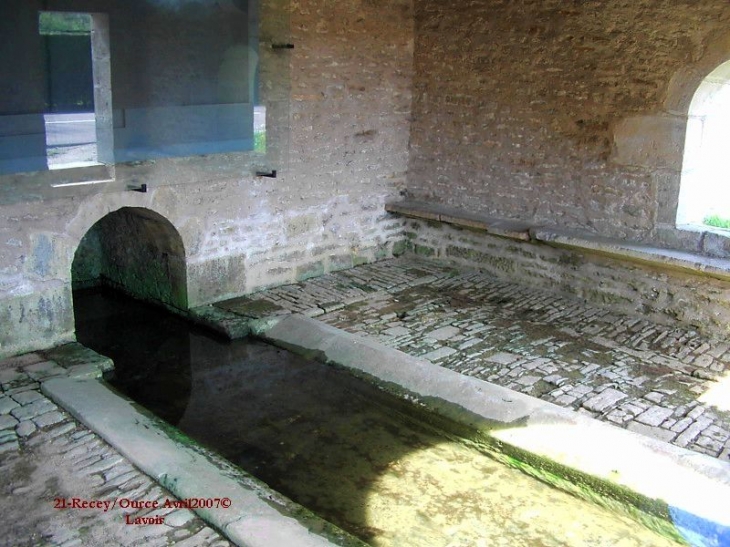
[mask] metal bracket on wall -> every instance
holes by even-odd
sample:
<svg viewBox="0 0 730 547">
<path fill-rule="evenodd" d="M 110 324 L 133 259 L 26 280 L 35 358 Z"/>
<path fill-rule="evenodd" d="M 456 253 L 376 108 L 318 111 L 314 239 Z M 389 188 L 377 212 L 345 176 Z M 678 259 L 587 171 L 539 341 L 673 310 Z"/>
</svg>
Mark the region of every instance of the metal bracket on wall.
<svg viewBox="0 0 730 547">
<path fill-rule="evenodd" d="M 270 172 L 258 171 L 255 172 L 256 176 L 263 177 L 273 178 L 277 178 L 277 171 L 275 170 L 271 170 Z"/>
</svg>

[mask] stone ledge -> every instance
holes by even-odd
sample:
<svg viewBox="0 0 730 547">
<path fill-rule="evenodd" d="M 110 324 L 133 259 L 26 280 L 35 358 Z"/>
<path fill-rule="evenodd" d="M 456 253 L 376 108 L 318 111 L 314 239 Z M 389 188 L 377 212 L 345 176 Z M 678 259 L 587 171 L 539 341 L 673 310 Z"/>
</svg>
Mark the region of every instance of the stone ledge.
<svg viewBox="0 0 730 547">
<path fill-rule="evenodd" d="M 730 281 L 730 259 L 709 257 L 689 252 L 656 247 L 596 236 L 570 230 L 531 224 L 520 221 L 500 219 L 445 206 L 417 201 L 402 201 L 385 204 L 386 211 L 413 218 L 447 223 L 457 226 L 480 230 L 492 235 L 518 240 L 544 243 L 549 245 L 569 248 L 640 263 L 664 269 L 678 270 L 687 273 L 711 277 L 725 281 Z"/>
<path fill-rule="evenodd" d="M 730 533 L 730 517 L 726 510 L 730 497 L 730 464 L 671 445 L 663 441 L 625 430 L 536 398 L 450 370 L 301 315 L 275 317 L 268 325 L 252 326 L 252 332 L 276 345 L 317 360 L 340 367 L 379 386 L 386 391 L 448 420 L 465 425 L 479 433 L 483 442 L 480 446 L 502 462 L 505 455 L 512 454 L 523 463 L 520 468 L 544 481 L 605 506 L 629 514 L 669 537 L 680 537 L 695 545 L 721 545 Z"/>
<path fill-rule="evenodd" d="M 269 547 L 273 545 L 312 547 L 364 547 L 363 543 L 286 498 L 214 453 L 201 447 L 181 433 L 96 379 L 51 378 L 42 384 L 41 391 L 86 426 L 100 436 L 138 468 L 181 500 L 198 499 L 228 499 L 229 505 L 195 508 L 195 513 L 224 534 L 236 545 L 248 547 Z"/>
<path fill-rule="evenodd" d="M 458 209 L 424 202 L 412 201 L 402 201 L 400 202 L 386 203 L 385 207 L 386 211 L 420 219 L 444 222 L 450 224 L 484 231 L 497 236 L 526 241 L 530 241 L 530 224 L 524 222 L 501 219 L 475 213 L 471 213 Z"/>
<path fill-rule="evenodd" d="M 678 270 L 697 275 L 703 275 L 726 281 L 730 280 L 730 259 L 713 258 L 689 252 L 648 246 L 623 241 L 580 234 L 566 230 L 551 228 L 535 227 L 530 230 L 531 239 L 552 245 L 590 251 L 599 254 L 646 264 L 657 267 L 668 269 Z"/>
</svg>

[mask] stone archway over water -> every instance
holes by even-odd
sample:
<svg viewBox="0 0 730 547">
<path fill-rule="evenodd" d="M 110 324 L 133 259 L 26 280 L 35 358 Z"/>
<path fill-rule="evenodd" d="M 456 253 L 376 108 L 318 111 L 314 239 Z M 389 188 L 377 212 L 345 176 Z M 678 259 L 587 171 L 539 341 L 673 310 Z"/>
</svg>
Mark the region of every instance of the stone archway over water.
<svg viewBox="0 0 730 547">
<path fill-rule="evenodd" d="M 75 253 L 72 268 L 73 290 L 104 285 L 117 288 L 139 299 L 183 310 L 188 308 L 185 250 L 181 237 L 175 227 L 163 216 L 149 209 L 134 207 L 124 207 L 105 216 L 94 224 L 83 237 Z"/>
</svg>

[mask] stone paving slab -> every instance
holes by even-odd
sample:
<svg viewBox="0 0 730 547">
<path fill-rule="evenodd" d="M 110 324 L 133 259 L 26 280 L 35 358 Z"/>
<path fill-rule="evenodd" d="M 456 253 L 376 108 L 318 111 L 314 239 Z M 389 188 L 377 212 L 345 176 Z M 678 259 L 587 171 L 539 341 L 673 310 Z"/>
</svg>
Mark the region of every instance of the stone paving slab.
<svg viewBox="0 0 730 547">
<path fill-rule="evenodd" d="M 48 353 L 69 355 L 63 366 L 34 353 L 0 362 L 3 381 L 0 393 L 0 492 L 0 521 L 3 530 L 0 546 L 26 547 L 47 546 L 76 547 L 163 545 L 190 545 L 208 547 L 227 547 L 230 542 L 192 513 L 163 507 L 167 500 L 177 500 L 174 496 L 132 465 L 114 449 L 38 391 L 38 378 L 70 376 L 76 378 L 98 377 L 109 364 L 107 359 L 99 358 L 86 365 L 78 365 L 78 355 L 88 355 L 88 350 L 73 344 Z M 158 509 L 143 509 L 138 504 L 158 501 Z M 148 519 L 144 525 L 135 524 L 135 518 Z M 106 507 L 103 502 L 115 503 L 114 508 Z"/>
<path fill-rule="evenodd" d="M 354 334 L 365 336 L 414 356 L 425 357 L 438 365 L 540 398 L 614 424 L 704 454 L 730 461 L 730 343 L 708 338 L 692 330 L 660 325 L 639 317 L 624 316 L 585 303 L 494 278 L 479 271 L 459 268 L 441 261 L 406 257 L 363 266 L 292 285 L 270 289 L 244 298 L 248 301 L 264 301 L 291 312 L 311 311 L 308 315 Z"/>
</svg>

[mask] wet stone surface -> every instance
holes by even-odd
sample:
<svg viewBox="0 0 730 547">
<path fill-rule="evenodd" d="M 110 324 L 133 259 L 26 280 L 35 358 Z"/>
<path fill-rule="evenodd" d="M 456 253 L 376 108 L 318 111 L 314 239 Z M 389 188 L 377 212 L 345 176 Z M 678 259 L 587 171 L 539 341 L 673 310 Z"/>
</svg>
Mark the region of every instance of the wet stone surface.
<svg viewBox="0 0 730 547">
<path fill-rule="evenodd" d="M 271 308 L 259 301 L 268 301 L 281 313 L 300 312 L 414 355 L 429 355 L 437 364 L 551 401 L 637 432 L 726 460 L 730 457 L 730 417 L 726 406 L 730 396 L 722 389 L 727 383 L 730 343 L 705 338 L 690 330 L 669 328 L 640 319 L 617 315 L 582 303 L 498 281 L 476 271 L 462 270 L 434 261 L 398 259 L 360 267 L 240 299 L 255 301 L 253 306 L 238 308 L 252 315 Z M 124 525 L 122 512 L 59 510 L 52 506 L 56 497 L 151 499 L 169 495 L 95 435 L 42 395 L 39 390 L 41 378 L 62 373 L 56 367 L 61 354 L 78 352 L 66 345 L 60 352 L 30 353 L 0 362 L 0 472 L 4 478 L 0 486 L 0 512 L 5 530 L 0 545 L 228 545 L 227 541 L 195 517 L 175 512 L 164 525 L 139 527 Z M 93 376 L 109 362 L 74 370 L 73 362 L 65 373 Z"/>
<path fill-rule="evenodd" d="M 255 340 L 222 340 L 198 331 L 182 321 L 134 311 L 132 303 L 118 302 L 120 308 L 106 317 L 103 330 L 95 323 L 78 322 L 77 335 L 116 360 L 115 374 L 109 381 L 132 399 L 166 419 L 191 438 L 212 449 L 293 500 L 373 546 L 394 547 L 519 546 L 676 545 L 671 541 L 627 518 L 556 489 L 424 425 L 424 416 L 370 384 L 336 369 Z M 161 361 L 172 353 L 177 356 L 164 372 L 184 383 L 157 383 Z M 139 336 L 135 345 L 122 348 L 115 340 L 133 338 L 130 325 L 150 335 L 144 345 Z M 100 309 L 99 294 L 76 295 L 78 309 L 86 308 L 86 297 Z M 428 334 L 435 340 L 446 339 L 456 332 L 448 326 Z M 101 472 L 104 461 L 90 465 Z M 134 323 L 125 319 L 145 316 Z"/>
<path fill-rule="evenodd" d="M 726 460 L 730 457 L 730 342 L 709 339 L 691 330 L 664 326 L 636 317 L 623 316 L 575 300 L 505 282 L 474 270 L 458 269 L 444 262 L 402 258 L 347 270 L 291 286 L 273 289 L 254 295 L 293 312 L 305 312 L 333 326 L 380 341 L 386 345 L 459 372 L 498 384 L 688 449 Z M 342 306 L 326 313 L 324 303 L 341 302 Z"/>
</svg>

